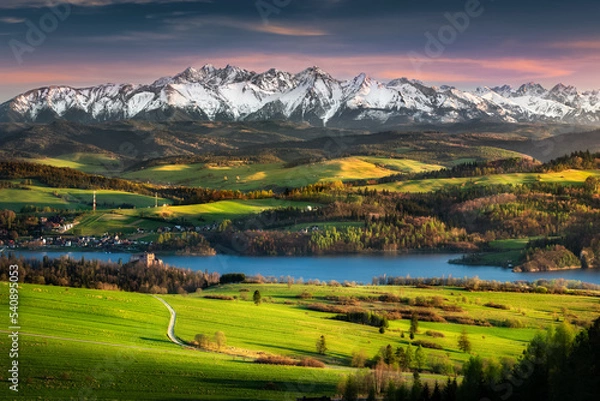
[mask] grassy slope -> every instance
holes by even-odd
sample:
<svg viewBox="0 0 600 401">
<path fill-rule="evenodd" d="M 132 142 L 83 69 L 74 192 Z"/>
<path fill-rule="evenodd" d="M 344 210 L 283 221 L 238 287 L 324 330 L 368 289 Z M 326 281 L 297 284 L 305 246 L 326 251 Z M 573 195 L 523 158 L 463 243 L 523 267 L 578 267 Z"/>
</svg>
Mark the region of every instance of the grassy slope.
<svg viewBox="0 0 600 401">
<path fill-rule="evenodd" d="M 62 209 L 79 209 L 86 210 L 91 209 L 91 205 L 93 197 L 93 190 L 87 190 L 68 188 L 53 188 L 35 185 L 28 188 L 30 189 L 4 189 L 0 190 L 0 209 L 9 209 L 19 212 L 23 206 L 34 205 L 40 207 L 48 206 L 53 208 Z M 139 208 L 142 208 L 155 205 L 155 201 L 154 197 L 118 191 L 106 190 L 96 190 L 98 209 L 110 208 L 122 204 L 131 204 Z M 159 204 L 172 203 L 169 199 L 159 198 Z"/>
<path fill-rule="evenodd" d="M 120 162 L 116 159 L 108 155 L 85 153 L 72 153 L 53 158 L 48 157 L 44 158 L 30 159 L 26 159 L 27 161 L 59 167 L 66 167 L 92 174 L 104 174 L 116 171 L 121 167 Z"/>
<path fill-rule="evenodd" d="M 149 295 L 141 294 L 30 285 L 23 285 L 20 291 L 21 352 L 20 357 L 22 388 L 20 395 L 28 399 L 66 399 L 83 396 L 110 399 L 153 399 L 185 400 L 190 398 L 252 400 L 272 400 L 295 397 L 299 391 L 318 394 L 333 394 L 340 375 L 348 372 L 347 368 L 313 370 L 304 368 L 255 365 L 251 359 L 182 349 L 168 341 L 165 334 L 169 315 L 163 305 Z M 463 327 L 467 329 L 475 352 L 485 357 L 517 357 L 537 330 L 554 323 L 555 317 L 565 312 L 580 319 L 593 319 L 600 311 L 597 299 L 577 296 L 467 292 L 459 289 L 418 289 L 406 287 L 379 287 L 339 288 L 294 285 L 290 288 L 284 285 L 230 285 L 187 296 L 169 295 L 163 296 L 177 311 L 176 335 L 190 341 L 197 333 L 212 335 L 219 329 L 225 333 L 231 351 L 250 350 L 297 356 L 313 356 L 317 336 L 326 335 L 329 350 L 327 362 L 347 364 L 353 351 L 364 348 L 371 357 L 383 344 L 405 345 L 408 339 L 400 339 L 399 330 L 408 330 L 409 321 L 392 321 L 390 329 L 382 336 L 375 328 L 328 319 L 332 314 L 308 311 L 298 305 L 296 296 L 304 290 L 310 291 L 319 303 L 327 295 L 376 295 L 389 292 L 404 297 L 441 295 L 450 304 L 457 303 L 467 311 L 463 313 L 476 318 L 518 318 L 528 327 L 522 329 L 492 328 L 421 322 L 417 338 L 435 342 L 445 347 L 442 351 L 426 350 L 427 355 L 448 353 L 456 364 L 469 357 L 456 349 L 456 339 Z M 258 307 L 250 301 L 222 301 L 199 298 L 206 293 L 238 295 L 241 288 L 248 288 L 249 300 L 254 290 L 259 289 L 267 301 Z M 0 283 L 0 307 L 8 309 L 7 283 Z M 482 306 L 489 301 L 513 306 L 508 312 Z M 444 332 L 446 338 L 434 339 L 424 334 L 427 329 Z M 0 335 L 0 348 L 8 349 L 8 338 Z M 268 382 L 273 382 L 277 390 L 264 390 Z"/>
<path fill-rule="evenodd" d="M 379 334 L 377 328 L 353 324 L 327 319 L 335 314 L 309 311 L 299 306 L 297 295 L 306 290 L 318 299 L 301 301 L 305 303 L 324 302 L 323 297 L 327 295 L 377 295 L 388 292 L 404 297 L 429 296 L 442 296 L 451 304 L 457 304 L 467 311 L 461 315 L 481 319 L 517 319 L 526 327 L 520 329 L 468 326 L 444 323 L 420 322 L 420 334 L 415 338 L 438 343 L 444 347 L 442 351 L 426 350 L 429 355 L 450 353 L 451 359 L 459 364 L 469 357 L 457 349 L 457 338 L 464 326 L 468 329 L 475 352 L 485 357 L 517 357 L 536 331 L 553 323 L 555 313 L 560 313 L 563 306 L 579 318 L 592 319 L 600 310 L 596 300 L 592 298 L 548 295 L 495 293 L 472 293 L 455 289 L 418 289 L 402 287 L 376 287 L 338 288 L 295 285 L 290 289 L 283 285 L 245 286 L 238 285 L 204 291 L 240 297 L 239 288 L 249 288 L 248 301 L 225 301 L 205 299 L 197 299 L 198 294 L 185 298 L 174 296 L 166 297 L 181 317 L 176 326 L 177 331 L 182 338 L 190 341 L 198 333 L 211 334 L 220 329 L 226 333 L 229 345 L 247 349 L 265 349 L 274 353 L 301 356 L 310 355 L 314 350 L 314 341 L 323 334 L 327 336 L 330 359 L 349 363 L 352 352 L 364 348 L 370 357 L 386 344 L 407 345 L 408 337 L 400 339 L 400 330 L 408 331 L 411 322 L 404 320 L 390 322 L 390 329 L 383 335 Z M 263 297 L 272 300 L 257 307 L 251 302 L 254 289 L 259 289 Z M 482 306 L 489 301 L 514 306 L 509 312 Z M 426 330 L 442 331 L 447 337 L 442 339 L 434 339 L 424 334 Z M 373 306 L 377 309 L 385 309 L 386 305 L 376 302 Z M 217 314 L 210 313 L 216 309 L 222 312 Z"/>
<path fill-rule="evenodd" d="M 171 220 L 183 218 L 195 224 L 205 224 L 208 222 L 220 221 L 224 219 L 233 219 L 245 216 L 251 214 L 255 214 L 268 209 L 283 207 L 305 207 L 310 204 L 306 202 L 302 202 L 286 201 L 274 199 L 261 199 L 257 200 L 248 200 L 244 201 L 240 200 L 222 201 L 204 204 L 177 206 L 170 206 L 157 209 L 151 209 L 121 210 L 119 213 L 130 216 L 135 216 L 142 217 L 141 214 L 146 216 L 163 217 L 167 220 Z"/>
<path fill-rule="evenodd" d="M 600 171 L 567 170 L 562 172 L 542 174 L 529 173 L 503 174 L 491 175 L 473 178 L 450 178 L 434 179 L 416 180 L 383 184 L 367 187 L 370 189 L 385 190 L 401 192 L 429 192 L 437 190 L 447 186 L 456 185 L 462 185 L 471 182 L 477 185 L 517 184 L 530 183 L 538 181 L 538 175 L 541 179 L 540 182 L 555 183 L 561 183 L 566 185 L 581 184 L 590 176 L 600 176 Z"/>
<path fill-rule="evenodd" d="M 124 178 L 163 183 L 172 183 L 222 189 L 254 190 L 270 186 L 289 187 L 299 187 L 322 181 L 347 180 L 367 178 L 377 178 L 403 171 L 418 171 L 439 169 L 439 166 L 410 160 L 360 157 L 351 157 L 288 168 L 283 168 L 283 163 L 241 165 L 230 167 L 218 167 L 201 164 L 159 166 L 126 174 Z M 389 165 L 392 169 L 381 167 L 377 165 Z"/>
<path fill-rule="evenodd" d="M 150 295 L 26 285 L 21 290 L 21 345 L 20 364 L 21 390 L 18 398 L 30 399 L 59 400 L 82 398 L 132 400 L 181 400 L 194 399 L 279 400 L 286 397 L 294 398 L 299 391 L 321 394 L 333 393 L 341 372 L 330 370 L 316 370 L 306 368 L 261 366 L 224 355 L 185 350 L 167 341 L 168 310 Z M 0 304 L 7 311 L 7 284 L 0 282 Z M 8 338 L 4 334 L 0 338 L 0 348 L 8 350 Z M 265 385 L 272 382 L 278 390 L 264 391 Z M 93 344 L 74 340 L 97 341 L 104 344 Z M 34 337 L 24 333 L 61 338 Z M 7 373 L 0 373 L 4 380 Z"/>
</svg>

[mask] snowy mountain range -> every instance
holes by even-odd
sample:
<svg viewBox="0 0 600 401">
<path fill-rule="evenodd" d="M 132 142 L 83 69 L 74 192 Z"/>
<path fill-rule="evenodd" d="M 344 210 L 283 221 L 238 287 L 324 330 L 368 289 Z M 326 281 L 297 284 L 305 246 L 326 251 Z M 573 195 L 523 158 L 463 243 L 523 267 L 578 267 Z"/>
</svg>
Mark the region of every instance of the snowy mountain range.
<svg viewBox="0 0 600 401">
<path fill-rule="evenodd" d="M 175 76 L 161 78 L 149 85 L 119 84 L 108 84 L 78 89 L 67 86 L 54 86 L 35 89 L 19 95 L 0 106 L 0 122 L 48 122 L 60 119 L 85 123 L 131 119 L 162 120 L 182 120 L 186 119 L 230 121 L 285 120 L 310 123 L 314 125 L 349 126 L 360 124 L 438 124 L 464 122 L 474 120 L 496 122 L 548 122 L 593 125 L 600 125 L 600 91 L 579 92 L 576 88 L 559 84 L 549 90 L 536 83 L 525 84 L 518 88 L 508 86 L 482 87 L 472 92 L 462 91 L 450 86 L 428 86 L 418 81 L 401 78 L 383 84 L 362 74 L 351 80 L 339 80 L 317 67 L 311 67 L 297 74 L 272 69 L 262 73 L 258 73 L 231 66 L 220 69 L 209 64 L 199 69 L 189 68 Z"/>
</svg>

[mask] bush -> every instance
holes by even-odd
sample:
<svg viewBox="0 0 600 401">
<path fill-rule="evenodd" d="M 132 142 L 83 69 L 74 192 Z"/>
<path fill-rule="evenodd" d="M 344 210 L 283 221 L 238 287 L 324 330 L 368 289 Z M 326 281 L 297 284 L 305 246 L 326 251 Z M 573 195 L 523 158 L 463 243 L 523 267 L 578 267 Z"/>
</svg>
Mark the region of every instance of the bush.
<svg viewBox="0 0 600 401">
<path fill-rule="evenodd" d="M 324 368 L 325 364 L 322 362 L 314 358 L 307 357 L 300 360 L 297 364 L 297 366 L 309 367 L 318 368 Z"/>
<path fill-rule="evenodd" d="M 515 328 L 525 328 L 526 326 L 521 320 L 513 318 L 507 318 L 503 320 L 501 320 L 489 319 L 489 323 L 490 322 L 492 326 L 498 327 Z"/>
<path fill-rule="evenodd" d="M 310 293 L 305 290 L 301 294 L 297 295 L 297 298 L 304 299 L 311 299 L 313 298 L 313 294 Z"/>
<path fill-rule="evenodd" d="M 204 334 L 196 334 L 194 344 L 203 349 L 210 349 L 212 344 L 211 345 L 210 337 Z"/>
<path fill-rule="evenodd" d="M 489 302 L 483 305 L 486 307 L 505 310 L 510 310 L 510 307 L 506 305 L 500 304 L 495 303 L 490 301 L 491 302 Z"/>
<path fill-rule="evenodd" d="M 436 349 L 442 349 L 444 348 L 440 345 L 429 341 L 423 340 L 417 340 L 412 342 L 412 345 L 417 346 L 422 346 L 423 348 Z"/>
<path fill-rule="evenodd" d="M 254 362 L 259 364 L 280 365 L 295 366 L 299 363 L 297 361 L 291 358 L 283 356 L 264 356 L 257 358 Z"/>
<path fill-rule="evenodd" d="M 431 330 L 429 330 L 425 332 L 426 335 L 431 337 L 438 338 L 444 338 L 445 336 L 443 333 Z"/>
<path fill-rule="evenodd" d="M 447 376 L 451 376 L 455 373 L 453 364 L 447 355 L 439 356 L 430 356 L 430 365 L 432 369 L 433 373 Z"/>
</svg>

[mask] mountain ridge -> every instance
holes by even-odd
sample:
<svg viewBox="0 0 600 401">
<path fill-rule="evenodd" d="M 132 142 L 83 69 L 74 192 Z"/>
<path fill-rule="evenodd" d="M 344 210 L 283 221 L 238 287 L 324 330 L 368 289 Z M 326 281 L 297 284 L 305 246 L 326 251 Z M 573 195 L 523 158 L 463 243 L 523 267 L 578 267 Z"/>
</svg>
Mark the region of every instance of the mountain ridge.
<svg viewBox="0 0 600 401">
<path fill-rule="evenodd" d="M 401 78 L 382 83 L 362 73 L 350 80 L 339 80 L 317 66 L 310 67 L 296 74 L 274 69 L 259 73 L 230 65 L 220 69 L 208 64 L 198 69 L 191 67 L 171 77 L 162 77 L 149 84 L 106 84 L 82 88 L 67 86 L 50 86 L 30 90 L 0 105 L 0 122 L 17 122 L 40 123 L 61 120 L 85 123 L 134 119 L 157 121 L 181 120 L 230 121 L 287 120 L 294 122 L 307 122 L 316 126 L 353 127 L 363 125 L 383 126 L 397 124 L 436 124 L 459 123 L 476 120 L 507 123 L 527 123 L 546 122 L 588 125 L 595 126 L 600 125 L 600 90 L 581 92 L 574 87 L 559 83 L 549 90 L 534 82 L 524 84 L 516 89 L 508 85 L 478 88 L 473 91 L 464 91 L 451 86 L 428 86 L 420 81 Z"/>
</svg>

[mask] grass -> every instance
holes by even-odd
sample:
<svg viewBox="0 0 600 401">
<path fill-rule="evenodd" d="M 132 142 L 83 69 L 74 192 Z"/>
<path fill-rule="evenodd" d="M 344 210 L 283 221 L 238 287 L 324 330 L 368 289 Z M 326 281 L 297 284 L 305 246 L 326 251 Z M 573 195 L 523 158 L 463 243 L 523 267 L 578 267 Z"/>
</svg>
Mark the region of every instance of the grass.
<svg viewBox="0 0 600 401">
<path fill-rule="evenodd" d="M 440 170 L 445 167 L 435 164 L 431 164 L 409 159 L 400 159 L 380 157 L 360 157 L 360 159 L 366 162 L 392 170 L 404 173 L 415 173 Z"/>
<path fill-rule="evenodd" d="M 180 206 L 169 206 L 156 209 L 149 209 L 121 210 L 120 213 L 128 216 L 162 218 L 166 221 L 178 221 L 183 219 L 194 224 L 204 224 L 219 221 L 226 219 L 235 219 L 252 214 L 256 214 L 269 209 L 284 207 L 298 207 L 303 208 L 312 204 L 305 202 L 288 201 L 273 199 L 261 199 L 257 200 L 242 200 L 220 201 L 212 203 Z"/>
<path fill-rule="evenodd" d="M 121 162 L 117 159 L 108 155 L 85 153 L 74 153 L 62 155 L 54 158 L 47 157 L 32 159 L 26 159 L 26 161 L 59 167 L 66 167 L 92 174 L 108 174 L 118 172 L 121 168 Z"/>
<path fill-rule="evenodd" d="M 74 209 L 89 210 L 92 208 L 93 190 L 88 190 L 69 188 L 53 188 L 37 185 L 27 186 L 27 189 L 4 189 L 0 190 L 0 209 L 9 209 L 18 212 L 25 206 L 32 205 L 42 208 L 46 206 L 57 209 Z M 98 209 L 108 209 L 118 207 L 119 205 L 126 204 L 132 205 L 138 208 L 153 207 L 155 203 L 154 197 L 120 191 L 106 190 L 96 190 L 96 197 Z M 159 204 L 168 204 L 172 203 L 169 199 L 159 198 Z"/>
<path fill-rule="evenodd" d="M 517 358 L 536 332 L 555 323 L 556 316 L 591 320 L 600 313 L 599 301 L 593 297 L 529 294 L 468 292 L 457 288 L 418 289 L 410 287 L 329 287 L 309 285 L 261 285 L 239 284 L 212 288 L 196 294 L 161 296 L 177 310 L 176 335 L 189 342 L 200 332 L 212 336 L 217 331 L 223 331 L 227 338 L 227 353 L 209 353 L 181 348 L 169 342 L 165 334 L 170 315 L 161 303 L 147 294 L 130 293 L 22 284 L 20 291 L 20 364 L 21 390 L 19 396 L 28 399 L 60 400 L 76 398 L 123 399 L 172 400 L 200 399 L 215 400 L 276 400 L 307 395 L 332 395 L 341 376 L 351 371 L 347 366 L 353 351 L 363 349 L 372 357 L 382 345 L 405 346 L 409 338 L 400 338 L 400 330 L 408 331 L 409 320 L 392 321 L 386 334 L 380 334 L 376 328 L 329 319 L 333 314 L 306 310 L 301 303 L 330 302 L 324 297 L 333 295 L 350 297 L 367 296 L 377 297 L 385 292 L 408 298 L 440 296 L 446 304 L 456 304 L 464 309 L 463 315 L 481 319 L 519 319 L 525 328 L 516 329 L 421 322 L 416 339 L 431 341 L 443 346 L 442 350 L 426 350 L 427 356 L 448 354 L 455 365 L 464 362 L 469 356 L 457 350 L 457 338 L 463 328 L 467 329 L 475 353 L 484 357 Z M 252 359 L 261 352 L 281 355 L 318 357 L 339 367 L 320 369 L 258 365 Z M 201 298 L 205 294 L 238 296 L 247 288 L 248 300 L 222 301 Z M 325 335 L 329 350 L 324 358 L 315 355 L 315 341 L 319 335 Z M 372 309 L 386 309 L 397 305 L 375 301 L 360 301 L 361 306 Z M 0 307 L 8 309 L 8 285 L 4 281 L 0 285 Z M 258 289 L 266 301 L 257 307 L 251 300 L 251 294 Z M 489 301 L 511 306 L 510 310 L 493 309 L 485 306 Z M 443 339 L 425 336 L 427 329 L 444 333 Z M 296 296 L 304 291 L 311 293 L 314 299 L 300 300 Z M 0 348 L 8 349 L 8 336 L 0 336 Z M 427 374 L 423 378 L 445 380 L 443 377 Z M 0 373 L 4 381 L 7 373 Z"/>
<path fill-rule="evenodd" d="M 446 178 L 436 179 L 414 180 L 376 185 L 367 187 L 371 189 L 384 190 L 400 192 L 430 192 L 441 189 L 448 186 L 465 185 L 469 183 L 476 185 L 490 185 L 509 184 L 513 185 L 537 182 L 553 183 L 557 183 L 565 185 L 582 185 L 588 177 L 592 176 L 596 177 L 600 176 L 600 171 L 596 170 L 587 171 L 585 170 L 567 170 L 562 172 L 555 172 L 542 174 L 528 173 L 502 174 L 491 175 L 474 178 L 470 177 L 466 178 Z"/>
<path fill-rule="evenodd" d="M 371 157 L 350 157 L 298 166 L 285 169 L 283 163 L 259 164 L 242 164 L 229 167 L 221 167 L 205 164 L 170 165 L 154 167 L 125 174 L 124 178 L 163 183 L 198 186 L 219 189 L 234 189 L 246 191 L 274 187 L 300 187 L 319 182 L 374 178 L 378 178 L 404 171 L 422 171 L 441 168 L 439 166 L 410 160 L 391 159 Z"/>
<path fill-rule="evenodd" d="M 120 214 L 119 211 L 113 211 L 109 212 L 101 212 L 86 214 L 79 219 L 78 224 L 70 232 L 86 236 L 99 235 L 106 233 L 118 233 L 129 234 L 136 233 L 138 228 L 143 229 L 147 231 L 154 230 L 169 224 L 159 221 Z"/>
<path fill-rule="evenodd" d="M 80 289 L 25 285 L 20 290 L 20 306 L 21 326 L 19 363 L 21 383 L 19 398 L 28 399 L 61 400 L 69 399 L 172 400 L 206 399 L 215 400 L 279 400 L 286 397 L 294 398 L 302 392 L 319 395 L 333 393 L 343 371 L 256 365 L 251 361 L 220 354 L 215 354 L 183 349 L 167 340 L 166 331 L 169 315 L 165 307 L 149 295 Z M 7 284 L 3 282 L 0 286 L 0 304 L 7 310 Z M 0 348 L 9 349 L 7 335 L 0 337 Z M 6 373 L 0 373 L 1 379 L 6 380 Z"/>
<path fill-rule="evenodd" d="M 301 304 L 328 303 L 325 297 L 329 295 L 357 296 L 366 295 L 377 297 L 383 293 L 391 293 L 408 298 L 441 296 L 446 303 L 460 306 L 466 311 L 458 314 L 476 319 L 514 320 L 521 322 L 525 328 L 516 329 L 497 327 L 464 326 L 458 324 L 420 322 L 420 333 L 416 338 L 436 342 L 444 348 L 440 351 L 427 350 L 429 355 L 442 355 L 449 353 L 452 360 L 459 365 L 469 357 L 457 349 L 457 338 L 464 327 L 468 330 L 476 353 L 484 357 L 507 357 L 516 358 L 537 331 L 555 323 L 556 314 L 561 314 L 564 308 L 580 318 L 590 320 L 600 312 L 600 306 L 595 298 L 553 295 L 467 292 L 459 289 L 419 289 L 404 287 L 361 287 L 353 288 L 294 285 L 290 289 L 283 285 L 230 285 L 185 297 L 169 296 L 165 298 L 175 309 L 180 317 L 176 327 L 177 334 L 190 341 L 197 333 L 211 334 L 219 330 L 226 333 L 229 345 L 241 349 L 252 350 L 257 349 L 296 357 L 314 356 L 314 343 L 319 335 L 325 335 L 328 341 L 328 362 L 348 364 L 354 351 L 364 348 L 371 357 L 383 346 L 390 344 L 395 346 L 408 344 L 408 334 L 404 340 L 399 335 L 401 331 L 408 332 L 410 324 L 408 320 L 391 321 L 389 330 L 382 336 L 375 327 L 358 325 L 330 319 L 334 314 L 306 310 Z M 248 300 L 222 301 L 201 298 L 203 294 L 219 294 L 240 297 L 245 287 Z M 379 310 L 397 306 L 378 302 L 366 301 L 360 303 L 362 307 Z M 514 306 L 508 311 L 493 309 L 483 306 L 490 301 Z M 259 290 L 266 302 L 259 306 L 253 304 L 252 295 L 255 290 Z M 428 329 L 445 333 L 445 338 L 433 339 L 424 334 Z M 301 300 L 296 297 L 305 290 L 313 295 L 313 299 Z"/>
</svg>

